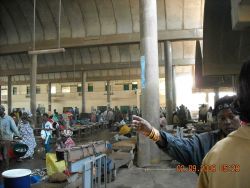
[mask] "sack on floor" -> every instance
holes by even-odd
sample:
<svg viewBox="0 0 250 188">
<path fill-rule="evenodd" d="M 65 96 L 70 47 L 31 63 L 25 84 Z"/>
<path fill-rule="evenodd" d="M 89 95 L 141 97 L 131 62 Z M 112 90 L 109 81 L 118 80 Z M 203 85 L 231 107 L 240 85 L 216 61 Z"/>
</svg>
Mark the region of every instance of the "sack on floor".
<svg viewBox="0 0 250 188">
<path fill-rule="evenodd" d="M 51 153 L 47 153 L 46 156 L 46 162 L 47 174 L 50 176 L 54 174 L 59 172 L 63 172 L 66 169 L 65 162 L 64 160 L 57 162 L 56 154 Z"/>
<path fill-rule="evenodd" d="M 54 183 L 58 183 L 67 181 L 67 176 L 63 173 L 58 173 L 60 172 L 56 173 L 52 174 L 54 175 L 49 176 L 48 181 L 49 182 Z"/>
</svg>

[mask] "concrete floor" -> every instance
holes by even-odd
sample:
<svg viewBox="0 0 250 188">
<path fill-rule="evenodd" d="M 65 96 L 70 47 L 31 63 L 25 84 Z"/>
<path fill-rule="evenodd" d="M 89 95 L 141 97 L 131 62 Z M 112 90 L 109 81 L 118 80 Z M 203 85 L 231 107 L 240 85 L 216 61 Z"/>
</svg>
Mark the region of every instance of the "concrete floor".
<svg viewBox="0 0 250 188">
<path fill-rule="evenodd" d="M 146 169 L 138 168 L 134 166 L 129 169 L 125 168 L 122 168 L 117 172 L 117 176 L 114 182 L 108 183 L 108 188 L 165 188 L 169 187 L 170 188 L 194 188 L 196 184 L 197 179 L 197 175 L 192 173 L 184 172 L 183 173 L 177 172 L 175 168 L 170 168 L 168 163 L 166 161 L 155 167 L 151 167 Z M 45 160 L 42 160 L 41 156 L 37 155 L 36 154 L 35 159 L 30 160 L 26 160 L 18 163 L 14 161 L 11 161 L 10 166 L 11 169 L 16 168 L 29 168 L 27 169 L 46 168 Z M 84 143 L 89 141 L 100 140 L 108 140 L 112 134 L 107 130 L 103 130 L 90 136 L 83 139 L 80 143 Z M 0 163 L 0 168 L 2 172 L 2 164 Z M 46 188 L 50 188 L 48 185 Z M 1 183 L 1 178 L 0 181 Z"/>
<path fill-rule="evenodd" d="M 196 187 L 197 175 L 193 173 L 187 173 L 189 172 L 182 173 L 176 172 L 175 168 L 170 168 L 165 164 L 161 164 L 161 166 L 159 167 L 150 168 L 144 169 L 135 167 L 135 166 L 129 169 L 125 169 L 125 168 L 119 170 L 115 181 L 108 184 L 108 188 L 192 188 Z"/>
</svg>

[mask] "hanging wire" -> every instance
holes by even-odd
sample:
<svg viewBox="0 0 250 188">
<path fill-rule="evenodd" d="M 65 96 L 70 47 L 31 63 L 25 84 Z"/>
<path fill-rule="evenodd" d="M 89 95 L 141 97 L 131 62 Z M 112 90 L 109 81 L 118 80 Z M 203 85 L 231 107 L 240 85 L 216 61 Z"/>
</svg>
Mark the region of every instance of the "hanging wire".
<svg viewBox="0 0 250 188">
<path fill-rule="evenodd" d="M 131 81 L 131 59 L 130 57 L 129 66 L 129 84 Z"/>
<path fill-rule="evenodd" d="M 35 37 L 36 30 L 36 26 L 35 28 L 36 22 L 36 0 L 32 1 L 34 2 L 33 17 L 33 50 L 35 50 L 35 43 L 36 35 Z"/>
<path fill-rule="evenodd" d="M 132 62 L 131 54 L 131 50 L 129 45 L 128 44 L 129 58 L 129 69 L 128 73 L 129 71 L 128 80 L 128 81 L 130 85 L 130 81 L 131 69 L 131 60 Z"/>
<path fill-rule="evenodd" d="M 60 48 L 60 41 L 61 43 L 60 38 L 61 31 L 60 33 L 61 23 L 61 0 L 59 0 L 59 7 L 58 20 L 58 48 Z"/>
<path fill-rule="evenodd" d="M 73 65 L 75 67 L 73 69 L 74 73 L 73 71 L 73 80 L 75 83 L 75 68 L 76 54 L 76 49 L 74 49 Z"/>
</svg>

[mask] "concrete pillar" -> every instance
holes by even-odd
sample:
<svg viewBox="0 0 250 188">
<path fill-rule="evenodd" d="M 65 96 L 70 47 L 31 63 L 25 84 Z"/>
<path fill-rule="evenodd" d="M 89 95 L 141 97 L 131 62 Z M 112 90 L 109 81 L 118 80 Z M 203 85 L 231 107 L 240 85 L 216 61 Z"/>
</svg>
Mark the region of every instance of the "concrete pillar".
<svg viewBox="0 0 250 188">
<path fill-rule="evenodd" d="M 232 75 L 232 88 L 235 93 L 237 90 L 237 80 L 236 75 Z"/>
<path fill-rule="evenodd" d="M 173 85 L 173 110 L 176 110 L 176 87 L 175 83 L 176 77 L 176 73 L 175 68 L 177 67 L 173 66 L 172 65 L 173 71 L 173 83 L 172 81 Z"/>
<path fill-rule="evenodd" d="M 148 121 L 157 129 L 159 129 L 159 117 L 160 113 L 159 96 L 159 77 L 158 54 L 158 49 L 157 16 L 157 11 L 156 0 L 139 0 L 140 14 L 140 35 L 141 47 L 140 45 L 141 53 L 142 89 L 142 117 Z M 160 162 L 160 153 L 158 148 L 155 143 L 144 136 L 139 134 L 138 151 L 138 164 L 140 167 L 144 167 L 148 165 L 155 164 Z"/>
<path fill-rule="evenodd" d="M 140 106 L 141 105 L 140 102 L 141 102 L 140 99 L 141 99 L 141 95 L 138 89 L 136 90 L 137 102 L 137 106 L 140 110 L 141 109 Z"/>
<path fill-rule="evenodd" d="M 111 107 L 111 100 L 110 99 L 111 93 L 110 80 L 107 80 L 106 84 L 107 82 L 107 107 Z"/>
<path fill-rule="evenodd" d="M 82 81 L 81 79 L 82 83 L 81 81 L 82 89 L 82 113 L 85 113 L 86 111 L 86 107 L 85 92 L 86 78 L 86 72 L 82 72 Z"/>
<path fill-rule="evenodd" d="M 172 59 L 172 51 L 171 42 L 169 41 L 165 41 L 164 44 L 164 48 L 165 66 L 165 88 L 166 98 L 167 116 L 167 120 L 168 124 L 172 124 L 173 123 L 172 121 L 173 103 L 173 76 Z"/>
<path fill-rule="evenodd" d="M 209 96 L 208 92 L 204 93 L 206 94 L 205 99 L 205 101 L 208 105 L 209 101 Z"/>
<path fill-rule="evenodd" d="M 219 87 L 215 87 L 217 88 L 214 88 L 214 92 L 215 94 L 214 99 L 215 103 L 219 98 Z"/>
<path fill-rule="evenodd" d="M 52 111 L 51 107 L 53 107 L 51 105 L 52 101 L 51 88 L 51 82 L 49 82 L 48 85 L 48 112 L 52 112 L 51 109 Z"/>
<path fill-rule="evenodd" d="M 0 105 L 2 104 L 1 97 L 2 95 L 1 90 L 2 92 L 1 86 L 0 84 Z"/>
<path fill-rule="evenodd" d="M 11 76 L 8 76 L 8 114 L 10 114 L 12 110 L 12 89 Z"/>
<path fill-rule="evenodd" d="M 37 125 L 36 118 L 36 89 L 37 73 L 37 55 L 32 55 L 31 69 L 30 80 L 30 107 L 32 115 L 33 123 L 34 123 L 34 127 L 38 126 Z"/>
</svg>

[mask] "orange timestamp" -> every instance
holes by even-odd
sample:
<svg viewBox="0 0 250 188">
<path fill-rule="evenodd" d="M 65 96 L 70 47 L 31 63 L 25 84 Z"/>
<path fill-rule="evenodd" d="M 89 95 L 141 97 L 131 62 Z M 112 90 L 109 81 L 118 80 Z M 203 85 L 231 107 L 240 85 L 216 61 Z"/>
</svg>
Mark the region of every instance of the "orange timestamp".
<svg viewBox="0 0 250 188">
<path fill-rule="evenodd" d="M 176 166 L 176 171 L 179 172 L 190 172 L 199 173 L 203 172 L 207 173 L 220 172 L 240 172 L 240 165 L 238 164 L 230 164 L 214 165 L 216 164 L 208 165 L 201 165 L 200 167 L 196 165 L 188 165 L 186 168 L 185 166 L 180 164 Z"/>
</svg>

